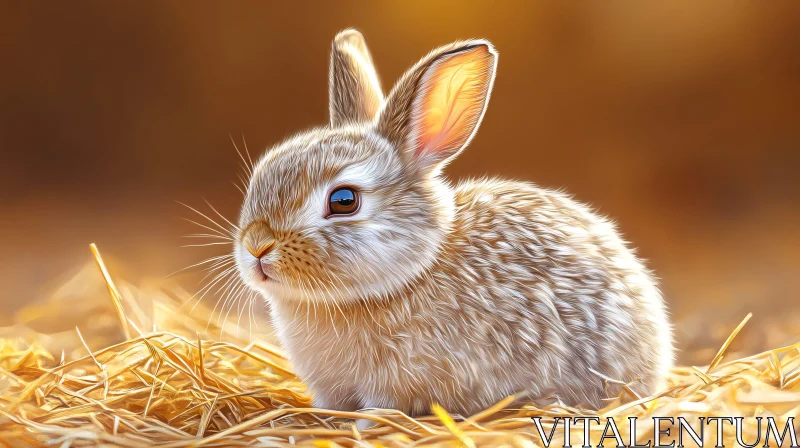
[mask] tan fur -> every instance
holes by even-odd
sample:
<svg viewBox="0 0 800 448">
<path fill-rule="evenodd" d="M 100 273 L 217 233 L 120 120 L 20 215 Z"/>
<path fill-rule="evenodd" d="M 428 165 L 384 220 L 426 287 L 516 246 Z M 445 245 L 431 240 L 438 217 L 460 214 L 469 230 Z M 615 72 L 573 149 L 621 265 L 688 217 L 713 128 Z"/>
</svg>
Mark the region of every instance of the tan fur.
<svg viewBox="0 0 800 448">
<path fill-rule="evenodd" d="M 331 54 L 329 99 L 331 122 L 331 126 L 339 126 L 349 123 L 358 123 L 370 121 L 377 113 L 383 102 L 383 96 L 378 78 L 372 63 L 372 59 L 362 35 L 356 30 L 349 29 L 341 32 L 335 37 Z"/>
<path fill-rule="evenodd" d="M 672 334 L 663 302 L 652 276 L 621 239 L 613 224 L 565 195 L 529 184 L 491 179 L 465 182 L 453 189 L 439 174 L 441 166 L 461 151 L 477 129 L 491 90 L 497 55 L 486 40 L 455 43 L 432 52 L 402 78 L 372 122 L 354 122 L 297 135 L 266 154 L 256 165 L 240 216 L 240 229 L 258 229 L 248 241 L 275 240 L 274 248 L 261 259 L 274 267 L 275 281 L 264 281 L 257 273 L 258 260 L 237 240 L 235 252 L 242 279 L 268 299 L 275 327 L 297 372 L 309 384 L 317 406 L 349 410 L 368 407 L 395 408 L 413 414 L 427 413 L 435 401 L 454 413 L 471 414 L 510 394 L 527 390 L 535 400 L 560 400 L 568 404 L 600 408 L 604 398 L 619 395 L 620 387 L 608 378 L 629 383 L 642 395 L 658 390 L 672 361 Z M 359 188 L 363 208 L 353 217 L 326 219 L 323 212 L 329 190 L 343 183 Z M 452 88 L 452 79 L 462 79 L 464 88 Z M 435 97 L 437 90 L 454 94 Z M 448 110 L 468 112 L 448 116 Z"/>
</svg>

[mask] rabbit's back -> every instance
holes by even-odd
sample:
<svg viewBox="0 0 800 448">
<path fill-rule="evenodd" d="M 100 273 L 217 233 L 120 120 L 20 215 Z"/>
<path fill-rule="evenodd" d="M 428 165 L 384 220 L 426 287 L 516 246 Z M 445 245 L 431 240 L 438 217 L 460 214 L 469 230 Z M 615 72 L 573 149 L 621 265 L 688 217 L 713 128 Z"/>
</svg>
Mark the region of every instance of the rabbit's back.
<svg viewBox="0 0 800 448">
<path fill-rule="evenodd" d="M 454 299 L 462 307 L 475 306 L 484 318 L 484 329 L 495 342 L 515 378 L 525 378 L 515 386 L 555 393 L 562 401 L 574 404 L 584 403 L 596 407 L 603 406 L 602 398 L 618 395 L 619 389 L 609 379 L 630 383 L 634 390 L 647 395 L 660 386 L 672 360 L 671 329 L 661 295 L 651 275 L 619 235 L 614 224 L 562 193 L 538 188 L 528 183 L 486 180 L 465 183 L 456 188 L 456 210 L 454 228 L 447 269 L 463 283 L 454 289 Z M 456 288 L 472 291 L 460 300 Z M 464 304 L 468 295 L 470 305 Z"/>
</svg>

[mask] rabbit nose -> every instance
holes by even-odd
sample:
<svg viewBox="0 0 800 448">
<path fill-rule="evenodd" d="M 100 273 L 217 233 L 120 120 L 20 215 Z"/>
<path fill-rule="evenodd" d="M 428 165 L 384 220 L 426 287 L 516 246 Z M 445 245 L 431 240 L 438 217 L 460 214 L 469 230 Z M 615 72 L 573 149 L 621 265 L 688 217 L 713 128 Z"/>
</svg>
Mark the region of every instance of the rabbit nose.
<svg viewBox="0 0 800 448">
<path fill-rule="evenodd" d="M 253 242 L 249 241 L 244 244 L 249 253 L 255 257 L 255 258 L 260 259 L 265 255 L 269 253 L 275 244 L 274 240 L 263 242 Z"/>
<path fill-rule="evenodd" d="M 276 242 L 276 238 L 267 224 L 261 221 L 254 221 L 246 228 L 241 242 L 245 249 L 256 259 L 260 259 L 269 253 L 275 246 Z"/>
</svg>

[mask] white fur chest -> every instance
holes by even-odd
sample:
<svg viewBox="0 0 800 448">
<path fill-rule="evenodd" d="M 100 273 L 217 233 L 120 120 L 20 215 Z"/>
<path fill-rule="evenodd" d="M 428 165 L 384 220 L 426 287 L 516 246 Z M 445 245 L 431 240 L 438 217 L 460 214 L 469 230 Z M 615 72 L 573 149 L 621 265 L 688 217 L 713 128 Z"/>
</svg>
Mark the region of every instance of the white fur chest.
<svg viewBox="0 0 800 448">
<path fill-rule="evenodd" d="M 399 408 L 414 412 L 425 412 L 432 401 L 445 402 L 453 401 L 442 392 L 454 391 L 458 382 L 456 372 L 462 367 L 453 365 L 451 357 L 462 358 L 469 364 L 470 355 L 457 344 L 464 337 L 443 327 L 438 327 L 417 307 L 386 303 L 334 307 L 317 305 L 275 303 L 273 307 L 273 316 L 281 341 L 286 347 L 295 370 L 310 386 L 315 395 L 315 405 L 354 409 L 367 407 Z"/>
</svg>

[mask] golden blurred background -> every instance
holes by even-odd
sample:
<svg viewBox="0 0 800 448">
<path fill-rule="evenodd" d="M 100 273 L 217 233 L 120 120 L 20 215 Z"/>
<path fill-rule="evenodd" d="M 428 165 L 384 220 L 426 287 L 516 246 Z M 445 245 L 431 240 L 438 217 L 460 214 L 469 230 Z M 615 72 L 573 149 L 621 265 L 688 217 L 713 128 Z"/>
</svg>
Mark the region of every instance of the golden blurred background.
<svg viewBox="0 0 800 448">
<path fill-rule="evenodd" d="M 327 64 L 331 38 L 341 29 L 354 26 L 365 34 L 385 90 L 428 50 L 459 38 L 486 37 L 500 52 L 499 71 L 490 107 L 476 140 L 447 171 L 452 178 L 497 174 L 566 190 L 613 218 L 658 275 L 674 318 L 682 363 L 706 363 L 735 325 L 751 310 L 755 315 L 733 349 L 749 353 L 796 341 L 800 336 L 800 32 L 800 6 L 795 2 L 284 2 L 3 2 L 0 20 L 0 327 L 18 320 L 21 307 L 44 302 L 91 260 L 88 243 L 97 243 L 118 275 L 134 284 L 165 279 L 168 274 L 224 249 L 181 248 L 194 226 L 182 220 L 193 215 L 176 200 L 207 209 L 203 197 L 228 216 L 235 216 L 241 195 L 232 184 L 241 170 L 230 136 L 255 154 L 294 132 L 327 122 Z M 175 278 L 190 290 L 197 290 L 198 274 Z M 99 276 L 91 277 L 91 288 L 103 288 Z M 47 325 L 67 325 L 67 317 Z"/>
</svg>

